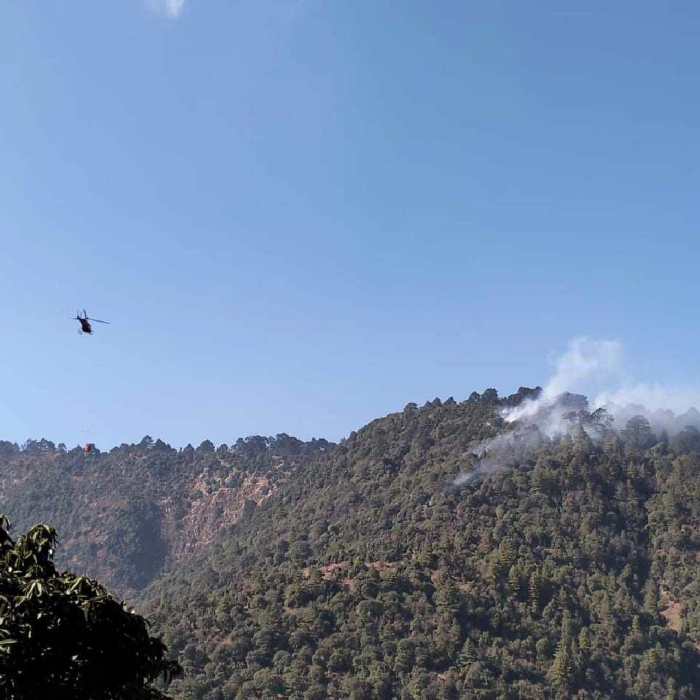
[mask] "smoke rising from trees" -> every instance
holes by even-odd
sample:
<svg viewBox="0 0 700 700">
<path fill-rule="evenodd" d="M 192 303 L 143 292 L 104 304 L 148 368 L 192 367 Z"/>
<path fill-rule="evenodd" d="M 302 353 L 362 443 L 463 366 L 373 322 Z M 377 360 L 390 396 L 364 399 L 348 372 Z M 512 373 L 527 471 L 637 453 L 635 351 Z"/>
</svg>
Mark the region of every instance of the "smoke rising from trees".
<svg viewBox="0 0 700 700">
<path fill-rule="evenodd" d="M 600 440 L 609 435 L 616 434 L 626 441 L 652 443 L 659 435 L 666 439 L 688 431 L 700 429 L 700 413 L 694 406 L 700 406 L 700 392 L 687 388 L 674 388 L 631 381 L 625 371 L 622 344 L 619 340 L 599 340 L 586 337 L 579 337 L 570 341 L 567 350 L 555 360 L 553 374 L 543 388 L 528 392 L 524 399 L 501 410 L 503 429 L 498 435 L 471 448 L 469 452 L 475 464 L 471 471 L 458 475 L 452 486 L 459 486 L 509 467 L 544 440 L 552 440 L 583 431 L 592 440 Z M 591 402 L 583 394 L 574 393 L 590 386 L 603 387 Z"/>
</svg>

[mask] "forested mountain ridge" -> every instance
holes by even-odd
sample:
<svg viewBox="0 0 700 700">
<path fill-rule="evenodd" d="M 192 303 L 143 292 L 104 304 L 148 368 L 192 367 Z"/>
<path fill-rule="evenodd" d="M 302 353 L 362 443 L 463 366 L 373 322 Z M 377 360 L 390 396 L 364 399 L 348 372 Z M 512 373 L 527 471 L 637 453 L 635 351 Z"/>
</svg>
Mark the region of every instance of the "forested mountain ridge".
<svg viewBox="0 0 700 700">
<path fill-rule="evenodd" d="M 29 441 L 21 447 L 7 442 L 0 443 L 0 511 L 10 515 L 18 532 L 39 521 L 51 523 L 61 534 L 58 563 L 74 571 L 91 575 L 130 598 L 163 570 L 207 546 L 289 479 L 298 465 L 334 448 L 323 439 L 306 443 L 282 434 L 274 438 L 254 437 L 239 440 L 231 448 L 206 441 L 197 448 L 175 449 L 148 436 L 136 445 L 123 445 L 106 453 L 75 448 L 69 451 L 46 440 Z"/>
<path fill-rule="evenodd" d="M 60 518 L 67 549 L 85 554 L 78 526 L 86 528 L 58 476 L 73 462 L 95 481 L 112 479 L 112 494 L 128 485 L 128 499 L 102 522 L 96 506 L 87 521 L 106 537 L 95 545 L 118 582 L 136 580 L 140 534 L 121 551 L 129 523 L 146 522 L 149 502 L 158 504 L 161 526 L 182 503 L 176 522 L 194 535 L 175 538 L 162 567 L 139 580 L 139 609 L 150 617 L 187 672 L 168 689 L 176 699 L 291 698 L 680 698 L 700 698 L 700 576 L 700 432 L 667 415 L 658 432 L 640 415 L 615 427 L 604 412 L 590 412 L 584 396 L 563 397 L 565 431 L 552 435 L 535 423 L 518 426 L 505 422 L 504 411 L 538 395 L 537 390 L 524 389 L 504 399 L 492 389 L 461 402 L 436 400 L 374 421 L 335 446 L 319 441 L 304 444 L 282 435 L 275 441 L 243 440 L 230 450 L 207 445 L 178 452 L 151 441 L 90 461 L 79 454 L 30 456 L 34 449 L 2 457 L 0 504 L 13 517 L 5 493 L 10 493 L 20 516 L 35 519 Z M 252 498 L 244 508 L 221 499 L 221 489 L 235 487 Z M 218 508 L 221 528 L 209 528 L 211 508 Z M 225 486 L 233 467 L 242 482 Z M 48 482 L 36 474 L 39 463 L 47 470 Z M 51 512 L 38 516 L 36 503 Z M 121 539 L 108 539 L 119 526 Z M 64 494 L 53 504 L 52 493 Z"/>
<path fill-rule="evenodd" d="M 170 647 L 179 652 L 188 676 L 170 689 L 177 698 L 551 698 L 694 698 L 699 696 L 700 593 L 697 588 L 700 542 L 700 433 L 694 428 L 656 435 L 644 417 L 635 417 L 616 433 L 604 412 L 589 412 L 584 397 L 568 397 L 570 430 L 549 438 L 534 425 L 510 439 L 499 439 L 498 463 L 480 479 L 456 488 L 455 478 L 481 464 L 475 456 L 513 429 L 503 421 L 503 410 L 534 394 L 526 389 L 504 400 L 491 390 L 462 402 L 436 400 L 419 409 L 413 404 L 358 431 L 318 464 L 302 466 L 293 478 L 192 566 L 163 577 L 147 589 L 148 608 Z"/>
</svg>

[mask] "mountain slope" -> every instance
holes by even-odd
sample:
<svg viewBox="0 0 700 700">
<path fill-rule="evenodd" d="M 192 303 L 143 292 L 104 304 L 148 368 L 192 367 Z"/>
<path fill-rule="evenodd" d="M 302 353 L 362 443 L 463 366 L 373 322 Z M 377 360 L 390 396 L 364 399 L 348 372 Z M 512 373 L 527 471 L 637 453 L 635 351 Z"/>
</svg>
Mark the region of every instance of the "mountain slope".
<svg viewBox="0 0 700 700">
<path fill-rule="evenodd" d="M 538 433 L 524 445 L 506 439 L 498 453 L 499 468 L 461 488 L 453 487 L 455 476 L 478 465 L 472 450 L 508 430 L 501 417 L 503 407 L 520 402 L 528 391 L 501 401 L 491 389 L 462 403 L 438 401 L 372 422 L 318 462 L 301 466 L 293 479 L 231 530 L 227 537 L 192 564 L 154 582 L 146 592 L 147 607 L 170 646 L 181 654 L 189 677 L 170 689 L 179 698 L 297 697 L 302 698 L 556 698 L 691 698 L 700 695 L 697 595 L 699 509 L 695 497 L 700 486 L 700 455 L 687 434 L 671 441 L 636 441 L 640 431 L 608 431 L 595 442 L 580 427 L 554 439 Z M 592 422 L 597 417 L 579 409 L 576 420 Z M 655 436 L 641 423 L 644 440 Z"/>
</svg>

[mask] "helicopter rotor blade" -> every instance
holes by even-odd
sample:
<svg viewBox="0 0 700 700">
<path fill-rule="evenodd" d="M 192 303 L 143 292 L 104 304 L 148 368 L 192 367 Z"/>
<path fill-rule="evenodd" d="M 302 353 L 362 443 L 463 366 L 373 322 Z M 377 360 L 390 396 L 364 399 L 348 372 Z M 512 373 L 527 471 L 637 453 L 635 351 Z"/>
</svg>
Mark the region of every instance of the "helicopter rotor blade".
<svg viewBox="0 0 700 700">
<path fill-rule="evenodd" d="M 109 324 L 109 322 L 104 321 L 96 319 L 90 318 L 86 319 L 93 322 L 97 322 L 110 325 Z"/>
</svg>

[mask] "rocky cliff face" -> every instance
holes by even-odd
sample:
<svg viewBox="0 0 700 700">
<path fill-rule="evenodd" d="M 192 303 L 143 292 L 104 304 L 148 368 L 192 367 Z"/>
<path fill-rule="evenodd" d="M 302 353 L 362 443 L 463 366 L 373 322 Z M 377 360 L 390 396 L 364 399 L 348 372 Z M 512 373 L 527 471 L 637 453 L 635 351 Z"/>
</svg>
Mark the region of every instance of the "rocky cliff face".
<svg viewBox="0 0 700 700">
<path fill-rule="evenodd" d="M 265 473 L 249 473 L 225 460 L 220 460 L 221 471 L 205 470 L 193 476 L 191 482 L 185 485 L 187 509 L 183 517 L 178 520 L 170 498 L 165 498 L 160 505 L 163 516 L 163 529 L 169 544 L 170 555 L 174 561 L 180 561 L 191 553 L 202 551 L 213 543 L 238 522 L 241 517 L 265 501 L 293 476 L 296 464 L 278 455 L 272 454 L 270 469 Z"/>
</svg>

